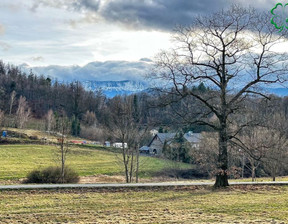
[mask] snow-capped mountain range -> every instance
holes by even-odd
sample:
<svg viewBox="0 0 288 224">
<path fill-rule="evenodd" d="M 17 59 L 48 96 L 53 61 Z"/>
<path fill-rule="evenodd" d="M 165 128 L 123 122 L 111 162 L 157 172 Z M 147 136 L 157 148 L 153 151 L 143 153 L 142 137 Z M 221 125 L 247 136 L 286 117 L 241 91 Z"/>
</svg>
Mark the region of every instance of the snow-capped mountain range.
<svg viewBox="0 0 288 224">
<path fill-rule="evenodd" d="M 111 97 L 115 96 L 116 95 L 130 94 L 139 92 L 143 91 L 148 88 L 149 88 L 148 84 L 146 82 L 140 81 L 122 80 L 124 81 L 86 81 L 82 82 L 85 89 L 90 91 L 94 91 L 101 90 L 106 96 Z"/>
<path fill-rule="evenodd" d="M 77 80 L 83 83 L 86 90 L 96 91 L 100 89 L 103 93 L 109 97 L 112 97 L 118 94 L 129 94 L 142 91 L 150 87 L 145 79 L 145 75 L 148 74 L 152 66 L 152 60 L 144 58 L 134 62 L 122 61 L 91 62 L 83 66 L 74 65 L 70 66 L 62 66 L 54 65 L 39 67 L 32 67 L 26 64 L 19 65 L 24 72 L 29 73 L 31 69 L 37 76 L 42 74 L 60 82 L 69 82 Z"/>
<path fill-rule="evenodd" d="M 63 66 L 53 65 L 41 67 L 32 67 L 26 64 L 20 65 L 20 66 L 23 71 L 29 73 L 31 69 L 35 74 L 47 76 L 60 82 L 69 82 L 77 80 L 83 83 L 86 90 L 93 91 L 101 90 L 107 97 L 112 97 L 118 94 L 122 95 L 135 93 L 143 91 L 149 88 L 150 86 L 147 80 L 145 80 L 145 75 L 149 73 L 153 65 L 152 60 L 145 58 L 135 62 L 121 61 L 91 62 L 83 66 L 74 65 L 70 66 Z M 288 96 L 288 88 L 281 87 L 269 88 L 263 88 L 267 93 L 271 93 L 280 96 Z"/>
</svg>

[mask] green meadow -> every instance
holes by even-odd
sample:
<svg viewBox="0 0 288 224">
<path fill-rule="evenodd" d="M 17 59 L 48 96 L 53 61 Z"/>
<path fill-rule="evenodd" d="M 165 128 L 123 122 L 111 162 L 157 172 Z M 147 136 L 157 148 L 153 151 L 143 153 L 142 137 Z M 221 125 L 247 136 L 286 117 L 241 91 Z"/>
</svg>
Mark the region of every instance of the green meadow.
<svg viewBox="0 0 288 224">
<path fill-rule="evenodd" d="M 0 180 L 9 180 L 18 179 L 26 177 L 27 173 L 35 169 L 39 169 L 55 165 L 60 164 L 59 157 L 60 159 L 59 150 L 56 145 L 0 145 L 0 159 L 1 163 L 0 170 Z M 120 153 L 116 153 L 111 151 L 106 151 L 100 146 L 98 151 L 96 147 L 82 147 L 72 146 L 68 154 L 67 155 L 66 164 L 75 170 L 80 176 L 102 175 L 123 175 L 123 167 Z M 161 159 L 144 156 L 140 156 L 140 177 L 152 177 L 155 173 L 164 169 L 168 169 L 176 165 L 173 162 Z M 184 169 L 192 166 L 184 164 L 177 165 Z"/>
</svg>

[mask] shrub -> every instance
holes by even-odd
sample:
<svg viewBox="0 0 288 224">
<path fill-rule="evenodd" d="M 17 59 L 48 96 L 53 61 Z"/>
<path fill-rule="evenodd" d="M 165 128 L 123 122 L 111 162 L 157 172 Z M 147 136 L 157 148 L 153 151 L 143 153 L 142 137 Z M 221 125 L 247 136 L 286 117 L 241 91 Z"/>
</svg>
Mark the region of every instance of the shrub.
<svg viewBox="0 0 288 224">
<path fill-rule="evenodd" d="M 48 167 L 42 170 L 34 170 L 30 172 L 27 176 L 27 178 L 25 181 L 25 183 L 62 183 L 61 180 L 61 167 Z M 79 177 L 77 173 L 72 169 L 68 167 L 65 167 L 64 183 L 76 183 L 79 181 Z"/>
<path fill-rule="evenodd" d="M 34 140 L 39 140 L 38 136 L 30 136 L 29 139 Z"/>
</svg>

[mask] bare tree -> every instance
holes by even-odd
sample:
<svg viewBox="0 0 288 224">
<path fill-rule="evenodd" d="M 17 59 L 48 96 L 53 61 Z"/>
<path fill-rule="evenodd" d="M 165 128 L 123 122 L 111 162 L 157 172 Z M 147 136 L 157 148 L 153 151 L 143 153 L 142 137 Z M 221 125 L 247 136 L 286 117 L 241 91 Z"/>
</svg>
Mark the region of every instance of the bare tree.
<svg viewBox="0 0 288 224">
<path fill-rule="evenodd" d="M 57 153 L 57 157 L 58 159 L 60 158 L 61 168 L 61 182 L 64 183 L 65 181 L 65 175 L 66 161 L 67 155 L 69 152 L 69 144 L 67 138 L 68 133 L 69 135 L 70 129 L 70 123 L 68 118 L 62 110 L 59 120 L 60 124 L 59 131 L 60 138 L 58 138 L 59 147 L 58 148 Z M 59 156 L 60 154 L 60 157 L 58 157 Z"/>
<path fill-rule="evenodd" d="M 135 113 L 135 109 L 132 97 L 122 97 L 114 97 L 111 106 L 111 115 L 110 124 L 108 125 L 110 134 L 117 141 L 122 142 L 121 153 L 121 161 L 124 166 L 125 177 L 127 183 L 131 183 L 133 180 L 134 176 L 137 183 L 138 182 L 139 162 L 139 146 L 141 139 L 144 135 L 146 133 L 147 127 L 141 127 L 141 123 L 139 120 L 139 114 Z"/>
<path fill-rule="evenodd" d="M 239 138 L 244 145 L 245 143 L 245 152 L 244 150 L 245 157 L 248 163 L 245 163 L 245 167 L 249 169 L 251 171 L 252 181 L 256 181 L 256 169 L 260 166 L 268 151 L 274 146 L 274 142 L 271 140 L 273 140 L 268 129 L 264 127 L 250 127 L 245 129 L 245 131 L 243 135 L 239 137 Z"/>
<path fill-rule="evenodd" d="M 46 128 L 49 133 L 52 129 L 53 125 L 55 122 L 54 114 L 52 109 L 50 109 L 47 113 L 45 117 L 46 123 Z"/>
<path fill-rule="evenodd" d="M 287 54 L 276 51 L 278 46 L 287 41 L 284 36 L 286 32 L 278 33 L 269 23 L 269 17 L 250 9 L 244 9 L 233 5 L 229 10 L 220 12 L 209 16 L 204 16 L 196 18 L 190 27 L 178 27 L 174 36 L 175 48 L 169 52 L 163 52 L 158 55 L 155 72 L 150 76 L 163 81 L 167 81 L 167 85 L 173 85 L 172 91 L 165 90 L 167 95 L 173 95 L 171 102 L 178 102 L 187 99 L 198 102 L 207 109 L 197 114 L 193 114 L 193 110 L 175 110 L 175 114 L 179 115 L 187 124 L 196 124 L 207 125 L 219 133 L 218 144 L 219 149 L 215 187 L 221 187 L 228 186 L 228 142 L 241 145 L 240 139 L 237 139 L 237 134 L 250 122 L 239 125 L 237 130 L 231 130 L 229 125 L 233 122 L 232 115 L 243 112 L 245 99 L 250 96 L 267 97 L 260 89 L 261 85 L 275 83 L 284 81 L 284 75 L 287 71 Z M 209 94 L 191 88 L 200 82 L 211 87 Z M 210 122 L 209 117 L 215 117 L 216 121 Z"/>
<path fill-rule="evenodd" d="M 86 111 L 86 113 L 84 115 L 83 119 L 82 119 L 84 124 L 87 126 L 96 126 L 97 119 L 95 113 L 90 111 Z"/>
<path fill-rule="evenodd" d="M 23 128 L 25 124 L 26 124 L 29 119 L 31 115 L 31 111 L 29 105 L 28 107 L 28 102 L 27 102 L 25 97 L 21 96 L 20 96 L 18 104 L 18 108 L 16 114 L 16 122 L 17 128 Z"/>
<path fill-rule="evenodd" d="M 287 148 L 288 146 L 288 142 L 287 133 L 288 129 L 287 120 L 283 114 L 279 112 L 275 112 L 270 118 L 267 122 L 268 124 L 269 130 L 269 134 L 271 141 L 270 146 L 271 144 L 271 146 L 267 152 L 264 159 L 263 158 L 264 166 L 266 169 L 270 174 L 272 176 L 272 180 L 275 181 L 276 177 L 276 176 L 280 174 L 281 170 L 284 170 L 286 164 L 287 164 L 288 152 Z"/>
<path fill-rule="evenodd" d="M 12 113 L 12 110 L 16 95 L 16 92 L 13 90 L 10 96 L 10 104 L 9 115 L 13 114 Z"/>
</svg>

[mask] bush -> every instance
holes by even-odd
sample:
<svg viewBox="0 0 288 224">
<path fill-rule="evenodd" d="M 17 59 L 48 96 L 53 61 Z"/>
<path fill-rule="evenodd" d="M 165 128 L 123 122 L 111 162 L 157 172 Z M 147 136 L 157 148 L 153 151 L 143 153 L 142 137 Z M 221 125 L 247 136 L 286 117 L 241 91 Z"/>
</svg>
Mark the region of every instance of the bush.
<svg viewBox="0 0 288 224">
<path fill-rule="evenodd" d="M 62 183 L 61 180 L 61 167 L 48 167 L 42 170 L 34 170 L 30 172 L 27 176 L 27 178 L 25 181 L 25 183 Z M 64 183 L 76 183 L 79 181 L 79 177 L 77 173 L 72 169 L 68 167 L 65 167 Z"/>
<path fill-rule="evenodd" d="M 34 140 L 39 140 L 38 136 L 30 136 L 29 139 Z"/>
</svg>

